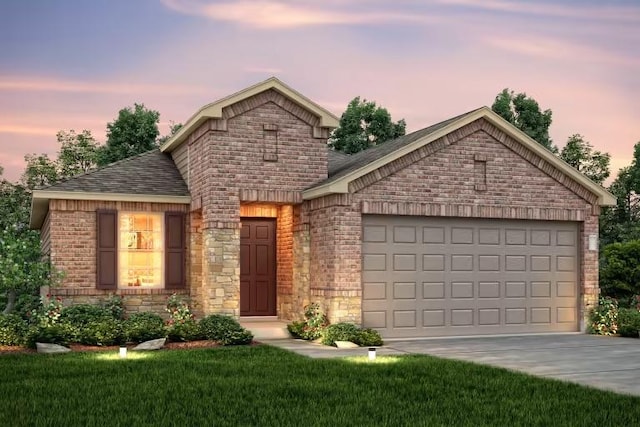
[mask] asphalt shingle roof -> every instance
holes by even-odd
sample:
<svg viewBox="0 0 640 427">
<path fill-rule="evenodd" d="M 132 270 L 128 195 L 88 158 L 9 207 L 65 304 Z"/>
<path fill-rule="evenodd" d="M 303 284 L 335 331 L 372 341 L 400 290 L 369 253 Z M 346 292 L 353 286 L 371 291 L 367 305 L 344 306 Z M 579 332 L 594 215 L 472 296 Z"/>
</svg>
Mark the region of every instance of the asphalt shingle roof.
<svg viewBox="0 0 640 427">
<path fill-rule="evenodd" d="M 334 159 L 332 163 L 332 156 L 329 157 L 329 178 L 326 180 L 316 185 L 317 186 L 332 182 L 342 177 L 367 165 L 372 162 L 385 156 L 417 140 L 425 137 L 435 132 L 477 110 L 473 110 L 422 129 L 354 154 L 349 155 L 347 159 Z"/>
<path fill-rule="evenodd" d="M 180 196 L 188 196 L 189 192 L 187 186 L 170 155 L 156 149 L 110 164 L 98 169 L 79 175 L 40 189 L 46 191 L 66 191 L 147 195 Z"/>
</svg>

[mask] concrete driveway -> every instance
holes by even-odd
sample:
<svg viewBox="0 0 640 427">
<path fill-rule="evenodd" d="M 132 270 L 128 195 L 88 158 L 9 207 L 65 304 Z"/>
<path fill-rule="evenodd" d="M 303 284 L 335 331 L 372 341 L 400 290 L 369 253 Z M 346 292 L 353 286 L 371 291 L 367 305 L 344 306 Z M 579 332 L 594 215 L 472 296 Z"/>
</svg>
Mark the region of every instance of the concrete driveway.
<svg viewBox="0 0 640 427">
<path fill-rule="evenodd" d="M 423 354 L 496 366 L 540 376 L 558 379 L 609 390 L 640 396 L 640 340 L 636 339 L 604 337 L 580 334 L 555 334 L 551 335 L 529 335 L 523 336 L 431 339 L 404 341 L 389 341 L 377 351 L 380 355 Z M 311 357 L 336 357 L 358 355 L 365 356 L 366 349 L 343 350 L 292 340 L 284 340 L 270 343 Z"/>
</svg>

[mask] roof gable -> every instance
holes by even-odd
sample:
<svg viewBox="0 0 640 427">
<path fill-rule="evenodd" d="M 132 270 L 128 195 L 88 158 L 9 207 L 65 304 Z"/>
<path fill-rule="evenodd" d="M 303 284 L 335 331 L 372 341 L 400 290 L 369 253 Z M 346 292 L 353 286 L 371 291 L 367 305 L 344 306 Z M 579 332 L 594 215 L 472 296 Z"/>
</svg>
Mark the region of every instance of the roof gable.
<svg viewBox="0 0 640 427">
<path fill-rule="evenodd" d="M 422 147 L 448 135 L 477 120 L 484 119 L 505 134 L 546 161 L 565 175 L 597 196 L 599 205 L 614 205 L 616 201 L 615 197 L 598 184 L 596 184 L 491 110 L 486 106 L 480 108 L 377 146 L 351 156 L 350 160 L 343 163 L 338 167 L 332 169 L 332 173 L 328 179 L 306 190 L 303 195 L 305 199 L 311 199 L 334 193 L 348 193 L 350 183 Z"/>
<path fill-rule="evenodd" d="M 163 152 L 171 152 L 183 143 L 192 132 L 208 119 L 223 118 L 223 109 L 232 105 L 237 104 L 245 100 L 268 90 L 273 90 L 279 93 L 294 103 L 318 117 L 319 121 L 318 127 L 332 129 L 337 127 L 339 122 L 338 118 L 330 112 L 312 101 L 274 77 L 271 78 L 207 105 L 199 109 L 185 124 L 179 131 L 163 144 L 159 149 Z"/>
</svg>

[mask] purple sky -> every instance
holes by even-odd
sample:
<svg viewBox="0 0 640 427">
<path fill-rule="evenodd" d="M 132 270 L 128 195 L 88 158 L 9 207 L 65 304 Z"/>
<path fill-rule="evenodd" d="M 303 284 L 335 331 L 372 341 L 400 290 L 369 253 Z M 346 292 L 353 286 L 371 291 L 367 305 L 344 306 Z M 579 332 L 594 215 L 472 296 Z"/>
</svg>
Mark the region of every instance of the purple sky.
<svg viewBox="0 0 640 427">
<path fill-rule="evenodd" d="M 161 112 L 161 132 L 166 133 L 170 121 L 183 122 L 201 106 L 273 75 L 339 116 L 352 98 L 359 95 L 386 107 L 395 119 L 406 118 L 409 132 L 492 102 L 496 94 L 505 87 L 533 96 L 543 107 L 553 109 L 552 138 L 561 147 L 569 135 L 581 132 L 597 149 L 612 153 L 612 173 L 631 162 L 633 145 L 640 140 L 640 1 L 396 0 L 325 0 L 313 2 L 305 0 L 232 1 L 188 0 L 4 0 L 0 6 L 0 160 L 6 179 L 17 180 L 24 167 L 23 156 L 28 153 L 49 153 L 54 158 L 58 149 L 56 131 L 90 129 L 98 140 L 104 142 L 106 123 L 116 118 L 119 109 L 137 102 Z"/>
</svg>

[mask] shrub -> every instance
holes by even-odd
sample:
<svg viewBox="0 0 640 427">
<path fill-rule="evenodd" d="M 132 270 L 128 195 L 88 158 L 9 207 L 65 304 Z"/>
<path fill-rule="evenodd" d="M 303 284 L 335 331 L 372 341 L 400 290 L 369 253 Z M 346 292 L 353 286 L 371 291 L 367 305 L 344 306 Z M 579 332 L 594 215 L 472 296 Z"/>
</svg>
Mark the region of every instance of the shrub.
<svg viewBox="0 0 640 427">
<path fill-rule="evenodd" d="M 359 328 L 355 325 L 351 323 L 338 323 L 327 326 L 322 333 L 322 344 L 327 345 L 335 345 L 335 341 L 350 341 L 356 343 L 359 333 Z"/>
<path fill-rule="evenodd" d="M 209 340 L 213 340 L 222 345 L 232 345 L 247 344 L 251 343 L 253 336 L 250 332 L 245 329 L 233 318 L 229 316 L 215 314 L 206 317 L 201 320 L 199 324 L 201 336 Z"/>
<path fill-rule="evenodd" d="M 293 322 L 287 325 L 287 328 L 292 337 L 297 338 L 302 338 L 304 330 L 304 328 L 306 324 L 304 321 L 293 321 Z"/>
<path fill-rule="evenodd" d="M 69 323 L 74 326 L 82 326 L 92 322 L 112 317 L 110 312 L 104 308 L 99 306 L 88 304 L 78 304 L 63 308 L 60 317 L 60 321 Z"/>
<path fill-rule="evenodd" d="M 312 303 L 304 307 L 304 321 L 300 322 L 294 322 L 288 325 L 287 327 L 289 331 L 294 337 L 309 340 L 313 340 L 321 338 L 323 331 L 329 323 L 327 317 L 321 309 L 318 303 Z"/>
<path fill-rule="evenodd" d="M 25 342 L 25 338 L 27 334 L 28 326 L 26 322 L 19 316 L 14 314 L 2 315 L 0 313 L 0 345 L 21 345 Z"/>
<path fill-rule="evenodd" d="M 122 325 L 122 322 L 109 316 L 96 320 L 90 321 L 89 323 L 85 324 L 79 329 L 74 329 L 74 341 L 86 345 L 109 346 L 124 343 L 124 337 Z"/>
<path fill-rule="evenodd" d="M 167 336 L 170 341 L 178 342 L 179 341 L 193 341 L 198 340 L 202 338 L 200 327 L 196 321 L 192 319 L 181 322 L 177 322 L 167 325 Z"/>
<path fill-rule="evenodd" d="M 364 347 L 375 346 L 383 346 L 383 341 L 378 331 L 371 329 L 360 329 L 357 344 Z"/>
<path fill-rule="evenodd" d="M 122 325 L 124 336 L 127 342 L 133 342 L 138 343 L 154 339 L 166 337 L 163 319 L 158 314 L 147 312 L 141 312 L 139 313 L 135 313 L 125 320 Z"/>
<path fill-rule="evenodd" d="M 618 331 L 618 305 L 616 300 L 608 297 L 600 297 L 597 306 L 590 311 L 589 318 L 588 332 L 593 334 L 604 335 L 615 335 Z"/>
<path fill-rule="evenodd" d="M 20 316 L 24 319 L 28 319 L 33 311 L 38 309 L 40 305 L 40 296 L 32 294 L 21 294 L 17 297 L 14 313 Z"/>
<path fill-rule="evenodd" d="M 378 332 L 372 329 L 362 329 L 351 323 L 344 322 L 331 325 L 326 328 L 322 336 L 322 344 L 327 345 L 335 345 L 335 341 L 349 341 L 361 346 L 379 346 L 383 344 L 382 338 Z"/>
<path fill-rule="evenodd" d="M 193 314 L 192 314 L 187 300 L 180 296 L 174 293 L 168 298 L 165 311 L 169 313 L 170 320 L 174 322 L 184 322 L 193 319 Z"/>
<path fill-rule="evenodd" d="M 73 336 L 73 331 L 69 324 L 63 323 L 56 323 L 54 324 L 42 324 L 32 325 L 28 331 L 25 340 L 26 345 L 32 348 L 35 348 L 37 342 L 44 343 L 50 343 L 62 345 L 68 345 Z"/>
<path fill-rule="evenodd" d="M 101 301 L 101 307 L 108 311 L 114 319 L 120 320 L 124 320 L 125 311 L 123 299 L 122 297 L 114 294 L 110 294 L 105 300 Z"/>
<path fill-rule="evenodd" d="M 45 297 L 40 297 L 40 304 L 34 309 L 29 314 L 30 321 L 34 324 L 42 326 L 47 326 L 57 324 L 61 315 L 62 309 L 62 302 L 59 297 L 53 298 L 49 295 Z"/>
<path fill-rule="evenodd" d="M 633 295 L 640 294 L 640 263 L 637 262 L 640 257 L 640 240 L 631 240 L 626 242 L 618 242 L 610 244 L 604 247 L 602 251 L 602 257 L 600 265 L 600 285 L 603 295 L 619 299 L 627 299 Z"/>
<path fill-rule="evenodd" d="M 621 336 L 638 338 L 640 330 L 640 311 L 634 308 L 621 308 L 618 312 L 618 331 Z"/>
</svg>

